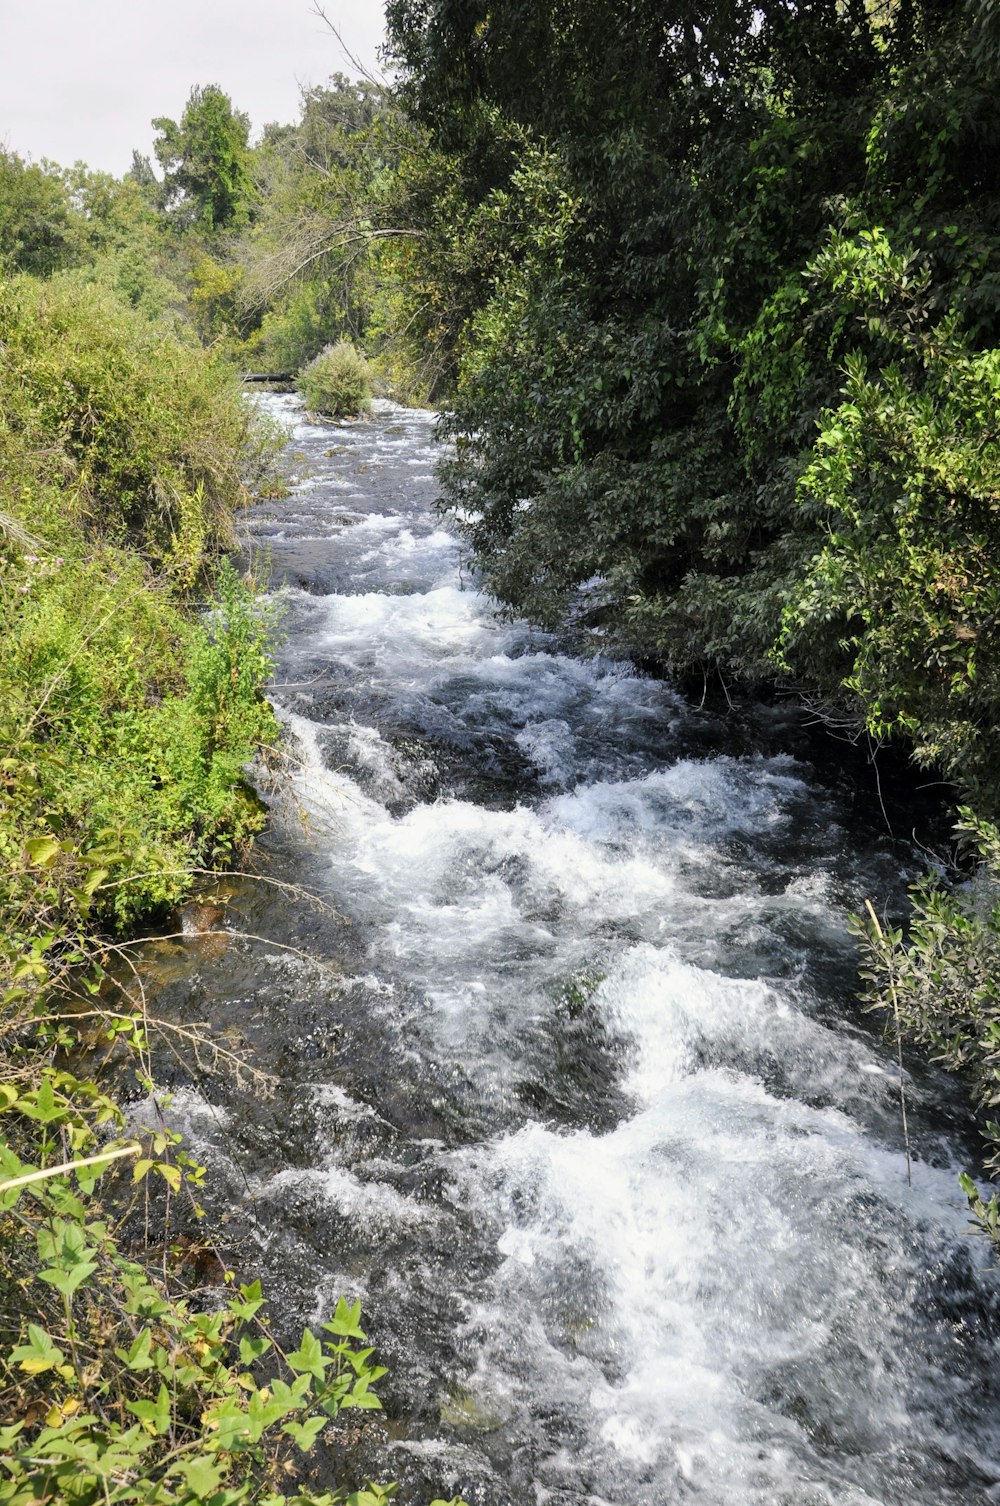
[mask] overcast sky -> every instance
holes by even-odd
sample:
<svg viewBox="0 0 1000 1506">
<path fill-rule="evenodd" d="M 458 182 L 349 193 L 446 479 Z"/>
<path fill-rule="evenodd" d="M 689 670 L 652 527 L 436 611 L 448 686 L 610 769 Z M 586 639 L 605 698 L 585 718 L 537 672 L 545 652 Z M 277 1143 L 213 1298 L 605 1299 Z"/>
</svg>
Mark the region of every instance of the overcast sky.
<svg viewBox="0 0 1000 1506">
<path fill-rule="evenodd" d="M 152 144 L 151 118 L 163 115 L 178 119 L 193 85 L 218 84 L 259 129 L 265 122 L 296 120 L 300 86 L 321 83 L 337 70 L 353 74 L 334 37 L 315 14 L 311 0 L 0 0 L 0 144 L 24 157 L 48 158 L 67 166 L 78 160 L 119 175 L 129 168 L 133 146 L 148 154 Z M 351 50 L 368 66 L 374 66 L 383 31 L 383 0 L 324 0 L 324 8 Z"/>
</svg>

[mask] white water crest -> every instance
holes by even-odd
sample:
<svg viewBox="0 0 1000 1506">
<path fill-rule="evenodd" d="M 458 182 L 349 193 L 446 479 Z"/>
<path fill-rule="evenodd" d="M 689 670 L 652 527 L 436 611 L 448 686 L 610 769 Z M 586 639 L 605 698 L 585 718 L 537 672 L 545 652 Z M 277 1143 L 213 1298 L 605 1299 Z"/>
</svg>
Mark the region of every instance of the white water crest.
<svg viewBox="0 0 1000 1506">
<path fill-rule="evenodd" d="M 669 685 L 609 657 L 577 657 L 560 641 L 500 617 L 463 568 L 457 542 L 433 510 L 433 416 L 379 403 L 369 420 L 337 426 L 304 421 L 296 398 L 262 400 L 295 425 L 296 481 L 289 500 L 258 510 L 251 527 L 286 583 L 287 633 L 273 698 L 299 758 L 281 850 L 348 920 L 354 959 L 336 994 L 353 1041 L 351 1059 L 311 1089 L 319 1126 L 309 1162 L 268 1173 L 256 1190 L 279 1247 L 287 1218 L 316 1272 L 306 1309 L 341 1289 L 362 1295 L 379 1333 L 399 1335 L 391 1365 L 410 1420 L 389 1461 L 442 1470 L 471 1502 L 575 1506 L 955 1506 L 1000 1497 L 996 1279 L 981 1243 L 969 1239 L 956 1179 L 966 1153 L 938 1112 L 941 1079 L 916 1070 L 908 1080 L 915 1165 L 907 1185 L 895 1056 L 855 1005 L 846 912 L 900 884 L 899 858 L 799 753 L 733 750 L 711 714 L 689 707 Z"/>
</svg>

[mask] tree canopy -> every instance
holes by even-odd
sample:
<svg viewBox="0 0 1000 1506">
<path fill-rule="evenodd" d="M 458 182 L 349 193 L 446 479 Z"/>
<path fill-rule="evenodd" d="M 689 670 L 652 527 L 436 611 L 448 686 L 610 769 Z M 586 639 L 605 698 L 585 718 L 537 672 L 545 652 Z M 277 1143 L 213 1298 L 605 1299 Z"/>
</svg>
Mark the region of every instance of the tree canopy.
<svg viewBox="0 0 1000 1506">
<path fill-rule="evenodd" d="M 228 96 L 216 85 L 193 87 L 179 124 L 165 116 L 152 121 L 158 135 L 153 148 L 162 169 L 164 202 L 182 215 L 210 229 L 221 229 L 246 220 L 253 196 L 253 187 L 249 171 L 249 117 L 234 109 Z"/>
</svg>

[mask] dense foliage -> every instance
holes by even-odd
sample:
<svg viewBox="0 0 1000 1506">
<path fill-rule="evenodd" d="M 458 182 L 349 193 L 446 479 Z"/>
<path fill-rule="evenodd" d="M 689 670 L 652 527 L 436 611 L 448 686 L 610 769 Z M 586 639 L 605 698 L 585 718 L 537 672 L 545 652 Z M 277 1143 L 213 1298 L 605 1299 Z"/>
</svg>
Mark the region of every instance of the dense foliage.
<svg viewBox="0 0 1000 1506">
<path fill-rule="evenodd" d="M 244 788 L 241 770 L 259 744 L 273 740 L 274 720 L 260 692 L 270 669 L 266 629 L 232 570 L 218 575 L 216 608 L 200 623 L 183 610 L 182 593 L 199 579 L 206 561 L 230 540 L 231 515 L 266 460 L 271 438 L 255 426 L 228 372 L 96 289 L 66 278 L 42 284 L 20 278 L 0 287 L 0 468 L 4 490 L 0 527 L 0 633 L 0 723 L 4 752 L 0 844 L 4 857 L 0 899 L 10 946 L 60 924 L 59 902 L 50 910 L 17 860 L 27 840 L 51 837 L 66 850 L 49 874 L 57 893 L 70 894 L 79 854 L 100 849 L 111 887 L 96 897 L 98 908 L 123 919 L 182 894 L 190 867 L 223 858 L 262 824 L 256 803 Z"/>
<path fill-rule="evenodd" d="M 249 118 L 234 110 L 228 96 L 215 85 L 193 88 L 179 123 L 165 116 L 152 121 L 158 132 L 153 150 L 163 171 L 161 199 L 164 206 L 212 231 L 247 219 L 254 193 L 249 171 Z"/>
<path fill-rule="evenodd" d="M 410 102 L 477 196 L 473 212 L 501 218 L 516 254 L 493 260 L 493 291 L 473 312 L 449 431 L 459 446 L 446 483 L 492 589 L 509 605 L 551 622 L 582 611 L 614 625 L 679 669 L 716 662 L 757 678 L 782 672 L 856 709 L 878 736 L 899 730 L 965 782 L 995 766 L 996 560 L 998 184 L 994 63 L 976 13 L 813 5 L 667 11 L 655 4 L 423 6 L 400 0 L 389 9 Z"/>
</svg>

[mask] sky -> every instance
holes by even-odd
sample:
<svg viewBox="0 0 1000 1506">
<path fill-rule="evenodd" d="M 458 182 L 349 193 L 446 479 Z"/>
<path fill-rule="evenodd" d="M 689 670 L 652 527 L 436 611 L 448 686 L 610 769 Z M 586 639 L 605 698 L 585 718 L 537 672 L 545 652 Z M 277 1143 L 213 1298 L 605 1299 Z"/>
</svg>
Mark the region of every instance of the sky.
<svg viewBox="0 0 1000 1506">
<path fill-rule="evenodd" d="M 0 0 L 0 145 L 38 162 L 47 157 L 65 167 L 80 159 L 91 167 L 120 175 L 130 167 L 133 147 L 151 156 L 153 116 L 180 117 L 192 85 L 218 84 L 251 120 L 256 131 L 268 121 L 290 122 L 297 118 L 300 87 L 324 82 L 335 71 L 355 74 L 332 34 L 315 13 L 313 0 Z M 324 9 L 352 52 L 368 67 L 377 68 L 376 53 L 383 37 L 383 0 L 323 0 Z"/>
</svg>

